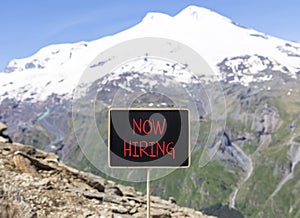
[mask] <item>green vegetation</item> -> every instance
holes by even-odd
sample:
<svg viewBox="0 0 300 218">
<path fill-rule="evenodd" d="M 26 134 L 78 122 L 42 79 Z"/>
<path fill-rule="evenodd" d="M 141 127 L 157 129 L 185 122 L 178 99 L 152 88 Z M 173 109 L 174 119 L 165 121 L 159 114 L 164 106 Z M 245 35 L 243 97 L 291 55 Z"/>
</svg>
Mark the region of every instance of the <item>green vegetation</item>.
<svg viewBox="0 0 300 218">
<path fill-rule="evenodd" d="M 260 165 L 262 166 L 257 167 L 253 173 L 250 179 L 243 185 L 238 194 L 237 199 L 237 208 L 244 212 L 242 213 L 247 216 L 250 216 L 259 211 L 261 207 L 272 193 L 275 189 L 277 184 L 278 184 L 278 180 L 273 176 L 273 170 L 274 170 L 272 166 L 264 165 Z"/>
<path fill-rule="evenodd" d="M 245 152 L 249 155 L 253 154 L 256 150 L 257 149 L 257 145 L 252 144 L 248 143 L 245 143 L 243 146 L 243 148 L 244 152 Z"/>
<path fill-rule="evenodd" d="M 173 196 L 175 197 L 179 205 L 187 205 L 197 209 L 201 209 L 209 207 L 218 203 L 227 204 L 229 197 L 232 192 L 234 187 L 238 180 L 238 175 L 232 172 L 227 171 L 220 161 L 215 161 L 208 163 L 205 167 L 201 168 L 198 167 L 198 162 L 202 151 L 197 151 L 192 157 L 192 163 L 190 168 L 186 169 L 178 169 L 166 177 L 151 183 L 151 186 L 154 194 L 159 194 L 166 198 Z M 139 188 L 144 188 L 140 184 Z"/>
<path fill-rule="evenodd" d="M 300 134 L 298 137 L 294 138 L 294 141 L 298 143 L 300 143 Z"/>
<path fill-rule="evenodd" d="M 232 140 L 245 135 L 246 140 L 236 142 L 253 161 L 253 171 L 250 177 L 245 181 L 245 174 L 239 165 L 228 160 L 212 160 L 203 168 L 199 168 L 199 160 L 203 150 L 202 146 L 206 141 L 211 129 L 211 121 L 205 118 L 200 120 L 200 132 L 196 148 L 191 157 L 192 163 L 189 169 L 178 169 L 169 175 L 151 183 L 152 194 L 161 196 L 166 199 L 171 196 L 175 197 L 179 205 L 191 207 L 224 217 L 241 217 L 240 211 L 245 217 L 300 217 L 300 163 L 295 168 L 294 177 L 285 183 L 275 195 L 271 197 L 278 185 L 290 172 L 290 161 L 288 155 L 291 144 L 300 143 L 300 99 L 298 95 L 286 96 L 287 90 L 278 87 L 270 92 L 257 90 L 248 88 L 238 87 L 226 96 L 227 104 L 226 132 Z M 79 147 L 73 146 L 71 151 L 72 157 L 69 161 L 74 167 L 99 174 L 104 177 L 108 177 L 97 170 L 81 153 Z M 263 112 L 269 110 L 279 116 L 271 124 L 273 131 L 267 134 L 257 132 L 261 131 Z M 239 190 L 236 197 L 235 205 L 238 212 L 228 207 L 230 197 L 237 186 Z M 126 183 L 122 183 L 133 186 L 145 193 L 146 183 Z M 107 129 L 99 125 L 100 135 L 106 139 Z M 106 114 L 99 114 L 95 117 L 102 122 L 106 122 Z M 83 131 L 86 127 L 82 126 L 82 121 L 74 124 Z M 264 137 L 271 140 L 263 144 Z M 300 88 L 293 87 L 295 93 Z M 94 139 L 89 139 L 90 143 L 95 143 Z M 84 116 L 77 120 L 85 120 Z M 195 121 L 191 122 L 192 129 Z M 91 154 L 95 151 L 88 150 Z M 291 128 L 291 122 L 295 127 Z"/>
</svg>

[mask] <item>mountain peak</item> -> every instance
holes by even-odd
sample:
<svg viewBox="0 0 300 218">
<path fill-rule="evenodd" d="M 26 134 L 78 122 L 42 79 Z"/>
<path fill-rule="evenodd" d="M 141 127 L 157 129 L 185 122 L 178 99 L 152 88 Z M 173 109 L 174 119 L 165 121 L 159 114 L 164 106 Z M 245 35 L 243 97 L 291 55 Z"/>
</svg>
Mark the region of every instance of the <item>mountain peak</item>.
<svg viewBox="0 0 300 218">
<path fill-rule="evenodd" d="M 208 14 L 206 13 L 214 13 L 211 10 L 206 8 L 193 5 L 191 5 L 187 7 L 182 10 L 182 12 L 188 12 L 194 14 L 198 13 L 199 14 L 204 13 Z"/>
<path fill-rule="evenodd" d="M 190 17 L 196 20 L 211 19 L 211 18 L 220 19 L 224 21 L 232 22 L 231 21 L 231 20 L 217 13 L 212 11 L 209 9 L 192 5 L 191 5 L 182 10 L 179 14 L 176 15 L 176 17 Z"/>
<path fill-rule="evenodd" d="M 143 17 L 143 22 L 148 22 L 148 21 L 152 22 L 153 21 L 157 21 L 161 22 L 162 20 L 166 20 L 171 18 L 171 16 L 169 16 L 169 15 L 157 12 L 149 12 L 149 14 L 148 12 L 144 18 Z"/>
<path fill-rule="evenodd" d="M 72 57 L 72 53 L 76 52 L 81 49 L 85 48 L 88 44 L 86 42 L 82 41 L 81 42 L 73 43 L 56 44 L 50 45 L 47 46 L 42 48 L 30 57 L 19 59 L 14 59 L 8 63 L 8 64 L 4 70 L 4 72 L 9 73 L 17 71 L 21 71 L 33 69 L 43 69 L 50 66 L 58 66 L 65 61 L 66 61 Z"/>
<path fill-rule="evenodd" d="M 296 78 L 296 75 L 300 75 L 299 68 L 300 70 L 300 44 L 286 41 L 272 37 L 248 28 L 243 28 L 229 19 L 210 10 L 205 8 L 194 6 L 188 6 L 176 15 L 172 16 L 161 13 L 148 13 L 145 17 L 142 22 L 133 27 L 113 36 L 100 39 L 90 42 L 82 42 L 65 44 L 51 45 L 41 49 L 35 54 L 30 57 L 12 60 L 5 69 L 6 74 L 1 74 L 0 85 L 1 89 L 0 94 L 0 101 L 7 98 L 40 100 L 44 100 L 49 96 L 54 93 L 62 95 L 66 98 L 70 97 L 87 65 L 96 57 L 99 52 L 125 40 L 143 37 L 153 37 L 168 38 L 182 43 L 190 47 L 203 56 L 207 62 L 214 70 L 219 78 L 234 78 L 225 81 L 238 82 L 246 86 L 253 81 L 252 77 L 261 71 L 279 71 Z"/>
</svg>

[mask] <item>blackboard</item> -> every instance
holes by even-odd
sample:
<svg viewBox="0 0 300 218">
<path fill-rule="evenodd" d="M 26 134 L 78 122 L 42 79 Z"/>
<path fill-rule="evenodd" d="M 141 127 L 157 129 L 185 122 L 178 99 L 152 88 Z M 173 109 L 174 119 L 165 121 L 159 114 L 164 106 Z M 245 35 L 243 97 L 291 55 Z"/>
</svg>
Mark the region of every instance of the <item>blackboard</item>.
<svg viewBox="0 0 300 218">
<path fill-rule="evenodd" d="M 170 108 L 164 109 L 158 108 L 160 109 L 110 109 L 108 116 L 108 161 L 110 167 L 133 167 L 138 168 L 149 167 L 162 167 L 166 168 L 171 167 L 188 167 L 190 162 L 189 155 L 189 113 L 188 109 L 178 109 Z"/>
</svg>

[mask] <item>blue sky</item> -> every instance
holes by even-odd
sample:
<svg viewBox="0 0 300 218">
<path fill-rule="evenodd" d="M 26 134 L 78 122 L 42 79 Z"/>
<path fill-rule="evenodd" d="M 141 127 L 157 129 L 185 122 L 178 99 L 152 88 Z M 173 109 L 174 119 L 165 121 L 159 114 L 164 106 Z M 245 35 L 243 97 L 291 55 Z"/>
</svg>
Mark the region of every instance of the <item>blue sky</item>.
<svg viewBox="0 0 300 218">
<path fill-rule="evenodd" d="M 300 0 L 253 0 L 249 1 L 233 0 L 126 0 L 54 0 L 42 1 L 30 0 L 26 1 L 22 0 L 1 0 L 0 25 L 1 30 L 0 43 L 0 72 L 4 68 L 9 61 L 14 58 L 21 58 L 30 56 L 44 46 L 56 43 L 75 42 L 83 40 L 88 41 L 96 39 L 106 35 L 110 35 L 126 29 L 140 22 L 147 12 L 154 11 L 174 15 L 189 5 L 194 5 L 208 8 L 232 19 L 232 20 L 241 24 L 271 35 L 286 39 L 300 42 L 300 27 L 299 23 L 300 19 Z"/>
</svg>

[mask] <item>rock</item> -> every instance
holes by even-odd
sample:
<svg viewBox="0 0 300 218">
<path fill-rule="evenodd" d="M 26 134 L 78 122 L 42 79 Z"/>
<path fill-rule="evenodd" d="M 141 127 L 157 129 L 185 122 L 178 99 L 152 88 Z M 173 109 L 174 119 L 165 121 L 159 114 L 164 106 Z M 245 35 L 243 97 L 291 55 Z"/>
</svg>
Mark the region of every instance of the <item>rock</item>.
<svg viewBox="0 0 300 218">
<path fill-rule="evenodd" d="M 183 207 L 183 213 L 187 214 L 191 214 L 195 213 L 195 210 L 190 208 Z"/>
<path fill-rule="evenodd" d="M 181 218 L 186 216 L 181 212 L 176 212 L 172 214 L 172 218 Z"/>
<path fill-rule="evenodd" d="M 169 211 L 161 209 L 157 209 L 155 210 L 151 210 L 151 217 L 154 218 L 171 218 L 171 215 Z"/>
<path fill-rule="evenodd" d="M 76 173 L 74 173 L 74 170 L 72 170 L 74 174 L 80 178 L 84 181 L 90 186 L 93 188 L 94 188 L 100 192 L 104 192 L 105 187 L 104 186 L 105 180 L 101 178 L 96 176 L 89 173 L 79 173 L 79 171 L 76 171 Z"/>
<path fill-rule="evenodd" d="M 3 133 L 6 129 L 7 131 L 7 126 L 4 124 L 0 122 L 0 142 L 3 143 L 8 143 L 6 142 L 12 143 L 12 142 L 11 138 Z"/>
<path fill-rule="evenodd" d="M 133 206 L 131 207 L 135 206 L 135 201 L 131 200 L 129 202 L 130 206 Z"/>
<path fill-rule="evenodd" d="M 21 155 L 20 154 L 16 154 L 15 156 L 14 154 L 13 161 L 15 165 L 21 172 L 25 173 L 29 173 L 36 174 L 37 172 L 34 166 L 32 166 L 30 160 L 29 160 Z"/>
<path fill-rule="evenodd" d="M 90 199 L 94 198 L 95 199 L 102 201 L 104 200 L 104 194 L 102 193 L 95 193 L 87 191 L 82 190 L 80 189 L 75 188 L 71 189 L 65 189 L 66 192 L 71 192 L 78 193 Z"/>
<path fill-rule="evenodd" d="M 133 216 L 133 217 L 138 218 L 143 218 L 147 217 L 147 213 L 145 212 L 137 212 L 139 213 L 135 213 Z"/>
<path fill-rule="evenodd" d="M 58 162 L 59 160 L 59 156 L 53 153 L 49 153 L 45 156 L 47 157 L 45 158 L 47 162 L 52 162 L 50 161 L 54 162 Z"/>
<path fill-rule="evenodd" d="M 113 194 L 121 196 L 123 196 L 123 194 L 121 190 L 116 186 L 111 186 L 113 187 L 106 187 L 104 192 L 109 194 Z"/>
<path fill-rule="evenodd" d="M 124 207 L 120 205 L 118 206 L 112 206 L 111 208 L 112 212 L 122 214 L 126 214 L 128 211 L 129 210 Z"/>
<path fill-rule="evenodd" d="M 123 194 L 123 196 L 125 196 L 134 197 L 136 194 L 137 193 L 133 187 L 124 186 L 122 185 L 118 185 L 118 187 Z"/>
<path fill-rule="evenodd" d="M 45 163 L 43 163 L 43 161 L 31 156 L 20 151 L 16 151 L 18 152 L 15 152 L 15 156 L 22 156 L 30 161 L 30 163 L 39 169 L 44 170 L 54 170 L 54 168 L 49 165 Z"/>
<path fill-rule="evenodd" d="M 0 137 L 0 143 L 5 143 L 9 142 L 9 139 L 5 138 L 1 136 Z"/>
<path fill-rule="evenodd" d="M 173 204 L 176 204 L 176 199 L 175 198 L 171 196 L 170 198 L 169 196 L 169 202 Z"/>
<path fill-rule="evenodd" d="M 11 203 L 1 203 L 0 206 L 0 217 L 4 217 L 3 218 L 7 217 L 7 218 L 11 217 L 16 218 L 23 218 L 24 216 L 24 214 L 21 207 L 15 204 Z"/>
<path fill-rule="evenodd" d="M 16 187 L 9 184 L 1 184 L 3 185 L 0 189 L 1 196 L 0 207 L 0 217 L 3 218 L 7 217 L 20 218 L 26 217 L 30 218 L 34 218 L 38 217 L 33 207 L 24 200 L 24 195 L 23 197 L 20 193 L 20 189 Z"/>
<path fill-rule="evenodd" d="M 144 194 L 142 192 L 138 191 L 136 193 L 137 196 L 142 196 Z"/>
<path fill-rule="evenodd" d="M 139 203 L 146 204 L 146 200 L 142 199 L 138 197 L 132 197 L 124 196 L 127 198 L 125 199 L 132 200 L 137 203 Z"/>
<path fill-rule="evenodd" d="M 83 215 L 85 218 L 90 217 L 94 216 L 93 215 L 93 213 L 91 211 L 87 210 L 83 210 Z"/>
<path fill-rule="evenodd" d="M 46 187 L 50 187 L 51 185 L 51 181 L 47 178 L 45 178 L 41 180 L 32 184 L 34 186 L 39 187 L 43 186 Z"/>
<path fill-rule="evenodd" d="M 126 215 L 124 214 L 120 215 L 114 214 L 113 218 L 132 218 L 132 216 L 130 215 Z"/>
<path fill-rule="evenodd" d="M 2 135 L 2 134 L 6 129 L 7 131 L 7 126 L 4 124 L 0 122 L 0 135 Z"/>
<path fill-rule="evenodd" d="M 130 214 L 134 214 L 137 213 L 137 207 L 133 207 L 129 212 Z"/>
<path fill-rule="evenodd" d="M 147 208 L 146 196 L 136 191 L 131 187 L 120 185 L 92 174 L 79 171 L 64 164 L 54 154 L 48 153 L 32 147 L 19 144 L 7 143 L 0 147 L 0 199 L 6 199 L 13 195 L 13 202 L 8 206 L 4 206 L 0 200 L 0 218 L 9 213 L 19 214 L 15 206 L 15 202 L 24 206 L 20 207 L 20 217 L 47 217 L 51 218 L 62 217 L 87 217 L 91 218 L 108 217 L 115 218 L 146 217 Z M 171 198 L 167 201 L 155 196 L 151 196 L 151 218 L 188 217 L 204 217 L 201 213 L 191 209 L 178 207 L 175 203 L 175 198 Z M 2 187 L 9 187 L 4 190 L 10 190 L 4 192 Z"/>
</svg>

